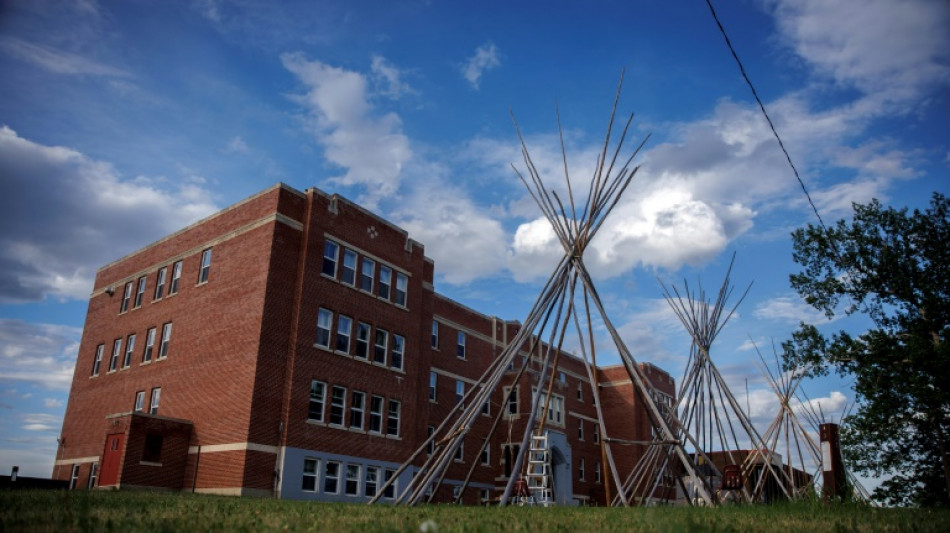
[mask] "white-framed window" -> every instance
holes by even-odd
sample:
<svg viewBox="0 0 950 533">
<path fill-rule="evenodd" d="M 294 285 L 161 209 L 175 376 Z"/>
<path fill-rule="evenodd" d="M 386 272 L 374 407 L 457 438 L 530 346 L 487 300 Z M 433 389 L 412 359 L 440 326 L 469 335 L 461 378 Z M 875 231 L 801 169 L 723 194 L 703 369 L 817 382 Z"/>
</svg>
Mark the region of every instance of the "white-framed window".
<svg viewBox="0 0 950 533">
<path fill-rule="evenodd" d="M 360 279 L 359 288 L 364 291 L 372 293 L 373 291 L 373 286 L 375 275 L 375 261 L 367 258 L 363 257 L 361 261 Z"/>
<path fill-rule="evenodd" d="M 393 344 L 391 354 L 390 364 L 393 369 L 402 370 L 403 368 L 403 362 L 405 350 L 405 339 L 401 335 L 393 334 Z"/>
<path fill-rule="evenodd" d="M 397 491 L 398 480 L 396 480 L 386 488 L 383 492 L 383 497 L 389 499 L 394 499 L 395 495 Z M 385 468 L 384 471 L 384 483 L 388 483 L 395 475 L 396 472 L 395 469 Z"/>
<path fill-rule="evenodd" d="M 431 347 L 437 350 L 439 343 L 439 324 L 437 320 L 433 320 L 432 324 L 431 335 Z"/>
<path fill-rule="evenodd" d="M 390 399 L 389 401 L 387 421 L 386 434 L 392 436 L 398 436 L 399 432 L 401 408 L 401 401 Z"/>
<path fill-rule="evenodd" d="M 338 386 L 333 386 L 332 390 L 329 421 L 329 424 L 341 426 L 344 424 L 344 418 L 346 399 L 346 388 Z"/>
<path fill-rule="evenodd" d="M 388 345 L 388 331 L 376 327 L 375 333 L 374 362 L 384 365 L 386 364 Z"/>
<path fill-rule="evenodd" d="M 109 371 L 111 372 L 116 370 L 118 366 L 119 358 L 121 351 L 122 340 L 123 339 L 119 338 L 114 341 L 113 351 L 109 366 Z"/>
<path fill-rule="evenodd" d="M 584 401 L 583 398 L 583 384 L 580 380 L 577 385 L 577 400 L 580 401 Z"/>
<path fill-rule="evenodd" d="M 578 477 L 579 481 L 585 481 L 586 474 L 585 473 L 586 468 L 585 467 L 585 458 L 579 458 L 578 467 Z"/>
<path fill-rule="evenodd" d="M 78 483 L 80 465 L 75 463 L 72 467 L 69 486 L 69 490 L 75 489 Z"/>
<path fill-rule="evenodd" d="M 373 497 L 376 495 L 378 488 L 380 467 L 376 466 L 366 466 L 366 474 L 364 488 L 364 496 L 369 497 Z"/>
<path fill-rule="evenodd" d="M 559 371 L 559 380 L 560 384 L 565 385 L 567 384 L 567 377 L 565 372 L 561 371 Z"/>
<path fill-rule="evenodd" d="M 430 371 L 429 382 L 429 400 L 435 402 L 437 399 L 437 375 L 434 371 Z"/>
<path fill-rule="evenodd" d="M 90 474 L 87 486 L 88 489 L 92 489 L 95 488 L 97 479 L 98 471 L 98 462 L 93 462 L 91 467 Z"/>
<path fill-rule="evenodd" d="M 144 295 L 146 288 L 146 276 L 141 276 L 138 280 L 136 293 L 133 307 L 136 308 L 141 307 L 144 299 Z"/>
<path fill-rule="evenodd" d="M 130 334 L 127 339 L 125 355 L 123 361 L 123 368 L 130 366 L 134 349 L 135 342 L 136 338 L 136 334 Z"/>
<path fill-rule="evenodd" d="M 311 385 L 309 402 L 308 407 L 308 419 L 319 422 L 323 422 L 324 418 L 324 411 L 326 396 L 326 383 L 316 380 L 312 380 Z"/>
<path fill-rule="evenodd" d="M 427 445 L 427 454 L 431 456 L 434 452 L 435 446 L 435 439 L 432 438 L 435 432 L 435 427 L 430 425 L 427 428 L 427 439 L 429 439 Z"/>
<path fill-rule="evenodd" d="M 318 310 L 317 328 L 315 344 L 320 347 L 329 349 L 330 345 L 330 336 L 333 319 L 333 315 L 332 311 L 322 308 Z"/>
<path fill-rule="evenodd" d="M 408 277 L 404 274 L 397 272 L 396 275 L 395 294 L 394 303 L 400 306 L 407 307 Z"/>
<path fill-rule="evenodd" d="M 461 495 L 461 491 L 462 487 L 459 485 L 455 485 L 452 490 L 453 496 L 453 502 L 458 501 Z"/>
<path fill-rule="evenodd" d="M 151 393 L 151 397 L 149 413 L 154 415 L 158 413 L 160 403 L 161 393 L 161 387 L 157 387 L 152 389 Z"/>
<path fill-rule="evenodd" d="M 380 264 L 379 277 L 378 296 L 383 299 L 389 300 L 391 296 L 392 278 L 392 270 L 390 267 Z"/>
<path fill-rule="evenodd" d="M 503 387 L 503 392 L 505 400 L 505 417 L 515 416 L 519 413 L 518 398 L 519 393 L 517 385 L 516 387 Z"/>
<path fill-rule="evenodd" d="M 593 434 L 592 439 L 594 444 L 598 444 L 600 441 L 600 433 L 599 424 L 595 423 L 593 429 Z"/>
<path fill-rule="evenodd" d="M 599 461 L 595 462 L 594 473 L 594 479 L 595 483 L 600 483 L 601 481 L 601 466 Z"/>
<path fill-rule="evenodd" d="M 549 402 L 546 398 L 546 395 L 542 393 L 538 406 L 537 416 L 542 416 L 545 408 L 545 404 L 547 404 L 547 421 L 553 424 L 563 426 L 564 422 L 564 399 L 561 395 L 551 394 Z M 536 394 L 538 390 L 533 388 L 531 393 Z"/>
<path fill-rule="evenodd" d="M 384 398 L 380 396 L 372 395 L 370 401 L 369 428 L 369 432 L 378 434 L 382 433 L 383 406 Z"/>
<path fill-rule="evenodd" d="M 150 362 L 152 359 L 154 348 L 155 339 L 156 333 L 156 327 L 152 327 L 147 330 L 146 343 L 143 351 L 143 355 L 142 362 Z"/>
<path fill-rule="evenodd" d="M 365 404 L 365 393 L 363 392 L 354 390 L 351 394 L 350 417 L 350 428 L 361 430 L 363 429 Z"/>
<path fill-rule="evenodd" d="M 453 459 L 456 462 L 464 462 L 464 441 L 459 443 L 459 447 L 456 450 Z"/>
<path fill-rule="evenodd" d="M 130 281 L 125 284 L 123 296 L 120 307 L 120 313 L 124 313 L 128 310 L 130 305 L 133 287 L 133 282 Z"/>
<path fill-rule="evenodd" d="M 158 359 L 162 359 L 166 358 L 168 354 L 170 341 L 170 337 L 172 332 L 172 323 L 168 322 L 163 325 L 161 342 L 158 357 Z"/>
<path fill-rule="evenodd" d="M 350 344 L 350 339 L 352 332 L 352 318 L 342 315 L 338 315 L 337 322 L 337 330 L 335 348 L 336 351 L 342 353 L 349 354 Z"/>
<path fill-rule="evenodd" d="M 578 419 L 578 440 L 584 441 L 584 423 L 583 419 Z"/>
<path fill-rule="evenodd" d="M 338 494 L 339 492 L 340 471 L 341 463 L 336 461 L 327 461 L 325 466 L 324 475 L 324 483 L 323 492 L 327 494 Z"/>
<path fill-rule="evenodd" d="M 328 240 L 325 243 L 322 270 L 322 274 L 334 278 L 336 277 L 336 270 L 338 261 L 339 245 L 332 241 Z"/>
<path fill-rule="evenodd" d="M 346 466 L 345 485 L 345 494 L 348 496 L 360 496 L 361 469 L 361 465 L 348 463 Z"/>
<path fill-rule="evenodd" d="M 100 368 L 104 351 L 104 344 L 99 344 L 97 347 L 91 376 L 98 376 Z"/>
<path fill-rule="evenodd" d="M 164 295 L 164 290 L 166 281 L 167 271 L 167 267 L 162 267 L 164 268 L 159 269 L 156 276 L 156 286 L 153 301 L 161 299 Z"/>
<path fill-rule="evenodd" d="M 368 359 L 371 328 L 372 327 L 368 324 L 361 322 L 357 324 L 356 336 L 355 356 L 365 360 Z"/>
<path fill-rule="evenodd" d="M 457 357 L 461 359 L 466 359 L 466 336 L 465 332 L 459 331 L 457 337 Z"/>
<path fill-rule="evenodd" d="M 302 475 L 302 481 L 301 490 L 305 492 L 316 492 L 317 486 L 320 459 L 308 457 L 304 459 Z"/>
<path fill-rule="evenodd" d="M 210 269 L 212 254 L 212 250 L 213 249 L 209 248 L 202 251 L 198 280 L 199 284 L 207 282 L 209 278 Z"/>
<path fill-rule="evenodd" d="M 145 398 L 145 391 L 138 391 L 136 393 L 134 407 L 134 412 L 141 412 L 144 410 Z"/>
<path fill-rule="evenodd" d="M 342 270 L 341 272 L 340 281 L 345 284 L 352 286 L 355 286 L 356 281 L 357 253 L 344 247 L 343 254 Z"/>
<path fill-rule="evenodd" d="M 482 448 L 480 456 L 480 461 L 482 465 L 490 465 L 490 446 L 488 446 L 486 442 L 487 438 L 482 438 Z"/>
<path fill-rule="evenodd" d="M 177 293 L 178 291 L 181 276 L 182 272 L 182 261 L 180 260 L 174 263 L 172 269 L 172 275 L 170 283 L 168 292 L 169 296 Z"/>
<path fill-rule="evenodd" d="M 457 404 L 461 404 L 463 400 L 465 393 L 465 384 L 462 380 L 457 380 L 455 389 L 456 401 Z"/>
</svg>

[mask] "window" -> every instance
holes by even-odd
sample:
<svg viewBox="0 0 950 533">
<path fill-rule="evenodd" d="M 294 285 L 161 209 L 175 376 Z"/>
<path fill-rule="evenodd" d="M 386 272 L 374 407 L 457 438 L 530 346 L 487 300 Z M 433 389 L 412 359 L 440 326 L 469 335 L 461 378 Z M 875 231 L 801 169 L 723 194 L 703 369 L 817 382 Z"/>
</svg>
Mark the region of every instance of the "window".
<svg viewBox="0 0 950 533">
<path fill-rule="evenodd" d="M 70 490 L 75 489 L 78 482 L 80 465 L 75 463 L 72 467 L 70 480 L 69 487 Z"/>
<path fill-rule="evenodd" d="M 143 352 L 143 356 L 142 363 L 149 362 L 152 360 L 156 332 L 156 328 L 152 327 L 147 330 L 146 344 Z"/>
<path fill-rule="evenodd" d="M 456 404 L 461 404 L 463 400 L 465 393 L 465 384 L 462 380 L 457 380 L 455 389 L 456 399 Z"/>
<path fill-rule="evenodd" d="M 178 261 L 173 264 L 172 271 L 172 277 L 170 283 L 168 292 L 169 296 L 177 293 L 178 291 L 180 279 L 182 271 L 182 261 Z"/>
<path fill-rule="evenodd" d="M 316 492 L 317 480 L 319 464 L 319 459 L 313 458 L 305 458 L 304 460 L 302 478 L 302 491 L 307 492 Z"/>
<path fill-rule="evenodd" d="M 94 462 L 91 467 L 89 480 L 87 486 L 88 489 L 92 489 L 95 487 L 97 478 L 98 470 L 98 462 Z"/>
<path fill-rule="evenodd" d="M 326 391 L 326 384 L 316 380 L 312 380 L 311 385 L 308 413 L 308 419 L 323 423 L 324 417 L 324 410 Z"/>
<path fill-rule="evenodd" d="M 461 359 L 466 359 L 466 334 L 459 330 L 457 338 L 457 357 Z"/>
<path fill-rule="evenodd" d="M 125 284 L 123 297 L 121 303 L 120 309 L 120 313 L 124 313 L 128 310 L 131 299 L 133 284 L 131 281 Z"/>
<path fill-rule="evenodd" d="M 553 424 L 559 425 L 563 425 L 564 421 L 564 400 L 562 396 L 551 394 L 549 402 L 546 398 L 544 394 L 542 394 L 538 405 L 538 416 L 541 417 L 547 404 L 547 421 Z M 533 393 L 537 393 L 537 390 L 533 388 Z"/>
<path fill-rule="evenodd" d="M 435 402 L 437 398 L 437 375 L 434 371 L 430 371 L 429 384 L 429 400 Z"/>
<path fill-rule="evenodd" d="M 506 400 L 506 411 L 505 416 L 508 417 L 518 415 L 518 387 L 504 387 L 503 390 Z"/>
<path fill-rule="evenodd" d="M 104 350 L 104 344 L 98 344 L 97 348 L 92 371 L 92 376 L 97 376 L 100 368 Z"/>
<path fill-rule="evenodd" d="M 435 432 L 435 427 L 430 425 L 431 426 L 427 426 L 427 442 L 427 454 L 431 456 L 434 452 L 435 446 L 435 440 L 436 439 L 432 438 Z"/>
<path fill-rule="evenodd" d="M 579 481 L 585 481 L 585 460 L 584 458 L 580 458 L 579 462 L 578 473 L 578 477 Z"/>
<path fill-rule="evenodd" d="M 378 296 L 383 299 L 388 300 L 390 299 L 391 288 L 392 270 L 390 267 L 384 265 L 380 265 Z"/>
<path fill-rule="evenodd" d="M 364 257 L 362 260 L 361 264 L 360 289 L 372 293 L 375 274 L 375 263 L 374 261 Z"/>
<path fill-rule="evenodd" d="M 134 305 L 135 308 L 141 307 L 144 298 L 144 294 L 146 289 L 146 278 L 147 277 L 143 276 L 139 278 L 137 286 L 137 291 L 135 296 Z"/>
<path fill-rule="evenodd" d="M 340 279 L 344 284 L 354 286 L 356 281 L 356 275 L 357 253 L 351 250 L 344 248 L 343 257 L 343 266 Z"/>
<path fill-rule="evenodd" d="M 375 395 L 371 397 L 370 405 L 369 428 L 369 432 L 378 434 L 382 432 L 383 401 L 383 397 Z"/>
<path fill-rule="evenodd" d="M 584 422 L 581 418 L 578 421 L 578 439 L 582 441 L 584 440 Z"/>
<path fill-rule="evenodd" d="M 399 436 L 399 429 L 401 405 L 399 401 L 390 399 L 388 412 L 386 434 L 392 436 Z"/>
<path fill-rule="evenodd" d="M 490 416 L 490 401 L 486 399 L 481 408 L 481 414 L 486 416 Z"/>
<path fill-rule="evenodd" d="M 204 283 L 208 281 L 209 277 L 210 268 L 212 253 L 212 249 L 208 248 L 202 252 L 198 280 L 198 284 Z"/>
<path fill-rule="evenodd" d="M 362 430 L 363 426 L 365 402 L 365 392 L 353 391 L 351 395 L 350 418 L 350 428 Z"/>
<path fill-rule="evenodd" d="M 592 440 L 593 439 L 593 444 L 598 444 L 600 441 L 600 435 L 599 424 L 594 424 Z"/>
<path fill-rule="evenodd" d="M 336 277 L 336 270 L 338 259 L 339 246 L 334 242 L 327 240 L 325 243 L 322 270 L 322 274 L 334 278 Z"/>
<path fill-rule="evenodd" d="M 155 415 L 158 411 L 160 402 L 161 392 L 161 387 L 157 387 L 152 389 L 151 393 L 151 397 L 149 414 Z"/>
<path fill-rule="evenodd" d="M 167 267 L 164 267 L 158 270 L 156 280 L 156 286 L 153 300 L 158 300 L 162 298 L 164 294 L 164 290 L 166 281 L 167 271 Z"/>
<path fill-rule="evenodd" d="M 577 400 L 579 401 L 583 401 L 583 391 L 582 382 L 579 381 L 577 387 Z"/>
<path fill-rule="evenodd" d="M 145 395 L 145 391 L 139 391 L 136 393 L 134 407 L 134 412 L 140 412 L 144 410 Z"/>
<path fill-rule="evenodd" d="M 315 342 L 317 346 L 329 349 L 330 345 L 330 335 L 333 318 L 333 313 L 326 309 L 320 308 L 318 314 L 316 340 Z"/>
<path fill-rule="evenodd" d="M 394 499 L 398 483 L 398 479 L 388 486 L 383 492 L 383 496 L 388 499 Z M 384 471 L 384 483 L 388 483 L 395 475 L 395 470 L 387 468 Z"/>
<path fill-rule="evenodd" d="M 439 333 L 439 325 L 437 321 L 433 320 L 432 324 L 431 339 L 431 347 L 434 349 L 438 349 Z"/>
<path fill-rule="evenodd" d="M 170 337 L 172 330 L 172 323 L 170 322 L 163 325 L 162 336 L 158 357 L 159 359 L 163 359 L 168 356 Z"/>
<path fill-rule="evenodd" d="M 114 341 L 114 344 L 112 356 L 110 360 L 109 369 L 110 372 L 115 371 L 118 366 L 119 357 L 121 350 L 122 339 L 120 338 Z"/>
<path fill-rule="evenodd" d="M 511 476 L 513 465 L 520 451 L 520 445 L 512 444 L 506 444 L 503 446 L 504 464 L 504 476 L 509 477 Z"/>
<path fill-rule="evenodd" d="M 163 440 L 163 436 L 159 434 L 147 434 L 145 438 L 145 443 L 143 449 L 142 462 L 157 463 L 161 463 L 161 459 Z"/>
<path fill-rule="evenodd" d="M 559 373 L 559 383 L 566 386 L 567 380 L 565 372 L 561 371 Z"/>
<path fill-rule="evenodd" d="M 490 490 L 488 489 L 480 489 L 480 498 L 482 503 L 487 505 L 490 501 Z"/>
<path fill-rule="evenodd" d="M 357 326 L 356 341 L 356 347 L 355 356 L 365 360 L 368 359 L 369 342 L 371 329 L 370 325 L 362 322 L 359 322 Z"/>
<path fill-rule="evenodd" d="M 377 493 L 379 478 L 379 467 L 375 466 L 366 466 L 366 475 L 364 487 L 364 496 L 370 497 L 374 497 Z"/>
<path fill-rule="evenodd" d="M 395 296 L 394 301 L 397 305 L 405 307 L 407 304 L 407 297 L 408 277 L 404 274 L 396 272 Z"/>
<path fill-rule="evenodd" d="M 482 438 L 482 448 L 480 457 L 480 461 L 482 465 L 490 465 L 490 446 L 488 446 L 486 438 Z"/>
<path fill-rule="evenodd" d="M 324 493 L 331 494 L 337 494 L 339 491 L 340 463 L 335 461 L 327 461 L 324 473 Z"/>
<path fill-rule="evenodd" d="M 346 316 L 338 315 L 336 342 L 335 348 L 337 352 L 349 354 L 351 331 L 352 333 L 352 319 Z"/>
<path fill-rule="evenodd" d="M 136 334 L 130 334 L 127 339 L 125 355 L 123 361 L 123 368 L 129 367 L 131 363 L 132 357 L 134 350 L 134 346 L 136 338 Z"/>
<path fill-rule="evenodd" d="M 332 388 L 331 407 L 329 422 L 330 424 L 342 426 L 344 421 L 346 390 L 344 387 L 335 386 Z"/>
<path fill-rule="evenodd" d="M 345 490 L 345 494 L 349 496 L 359 496 L 360 491 L 361 469 L 361 465 L 353 464 L 347 464 L 346 467 Z"/>
<path fill-rule="evenodd" d="M 453 460 L 457 462 L 464 462 L 464 441 L 459 443 L 459 447 L 456 450 L 454 455 Z"/>
<path fill-rule="evenodd" d="M 385 330 L 377 328 L 375 334 L 375 341 L 374 362 L 385 365 L 386 361 L 388 344 L 388 332 Z"/>
<path fill-rule="evenodd" d="M 402 336 L 394 334 L 393 337 L 393 343 L 390 364 L 392 368 L 399 370 L 403 370 L 403 359 L 405 348 L 405 340 Z"/>
<path fill-rule="evenodd" d="M 601 471 L 600 462 L 595 462 L 594 475 L 594 480 L 597 484 L 601 482 Z"/>
</svg>

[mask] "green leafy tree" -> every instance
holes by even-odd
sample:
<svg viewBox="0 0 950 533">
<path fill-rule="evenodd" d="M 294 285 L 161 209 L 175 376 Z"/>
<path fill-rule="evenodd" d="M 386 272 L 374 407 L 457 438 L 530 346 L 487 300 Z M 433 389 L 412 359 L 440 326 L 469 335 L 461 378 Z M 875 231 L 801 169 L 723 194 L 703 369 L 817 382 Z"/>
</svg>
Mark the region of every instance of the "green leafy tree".
<svg viewBox="0 0 950 533">
<path fill-rule="evenodd" d="M 803 324 L 783 346 L 784 366 L 818 377 L 831 371 L 854 377 L 857 410 L 845 419 L 842 429 L 842 449 L 846 460 L 856 472 L 893 476 L 875 491 L 875 497 L 896 505 L 950 506 L 950 352 L 946 343 L 950 324 L 950 201 L 936 192 L 927 211 L 888 208 L 874 200 L 866 205 L 854 204 L 854 218 L 828 227 L 810 226 L 794 231 L 794 259 L 805 270 L 790 277 L 792 286 L 807 302 L 827 315 L 865 313 L 872 319 L 873 327 L 857 337 L 842 331 L 825 338 L 814 326 Z"/>
</svg>

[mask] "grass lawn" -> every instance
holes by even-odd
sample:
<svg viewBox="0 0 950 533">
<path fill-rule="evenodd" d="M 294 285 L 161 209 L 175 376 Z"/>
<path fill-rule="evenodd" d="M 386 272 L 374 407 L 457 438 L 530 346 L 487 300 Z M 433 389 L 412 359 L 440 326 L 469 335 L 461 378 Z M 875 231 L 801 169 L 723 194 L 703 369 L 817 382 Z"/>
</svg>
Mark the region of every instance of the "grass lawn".
<svg viewBox="0 0 950 533">
<path fill-rule="evenodd" d="M 337 504 L 170 493 L 93 491 L 0 491 L 0 532 L 19 531 L 323 531 L 578 531 L 582 532 L 629 531 L 681 532 L 688 531 L 780 531 L 784 533 L 804 531 L 885 531 L 950 532 L 950 510 L 880 509 L 852 505 L 830 506 L 815 503 L 766 506 L 729 506 L 717 508 L 540 508 L 520 507 L 498 508 L 461 507 L 448 505 L 403 507 Z"/>
</svg>

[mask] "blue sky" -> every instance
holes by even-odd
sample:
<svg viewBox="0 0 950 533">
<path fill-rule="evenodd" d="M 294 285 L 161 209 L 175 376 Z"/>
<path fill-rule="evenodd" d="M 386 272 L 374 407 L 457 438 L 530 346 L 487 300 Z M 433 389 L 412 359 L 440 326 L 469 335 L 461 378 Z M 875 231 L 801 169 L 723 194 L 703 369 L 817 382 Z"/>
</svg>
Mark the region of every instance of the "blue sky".
<svg viewBox="0 0 950 533">
<path fill-rule="evenodd" d="M 437 290 L 477 310 L 509 319 L 522 319 L 561 252 L 509 165 L 521 161 L 508 109 L 514 110 L 534 158 L 551 188 L 563 187 L 554 105 L 559 105 L 572 176 L 588 176 L 595 162 L 621 70 L 627 69 L 619 113 L 636 112 L 634 138 L 651 133 L 637 178 L 586 255 L 610 314 L 639 360 L 654 362 L 680 377 L 689 341 L 662 297 L 657 278 L 682 286 L 683 279 L 717 290 L 734 251 L 737 293 L 753 282 L 749 295 L 712 350 L 743 402 L 748 378 L 753 418 L 762 425 L 776 412 L 771 393 L 753 363 L 752 340 L 767 354 L 803 320 L 861 331 L 860 318 L 828 322 L 804 305 L 789 287 L 792 229 L 817 221 L 742 78 L 704 2 L 272 2 L 241 0 L 95 2 L 88 0 L 7 2 L 0 6 L 0 364 L 0 471 L 20 464 L 22 475 L 49 476 L 95 269 L 274 183 L 338 192 L 406 228 L 436 262 Z M 743 0 L 718 3 L 719 15 L 825 221 L 847 217 L 851 203 L 877 199 L 899 206 L 924 207 L 935 189 L 947 193 L 950 161 L 950 6 L 939 0 Z M 832 416 L 854 397 L 845 379 L 807 383 L 807 392 Z"/>
</svg>

